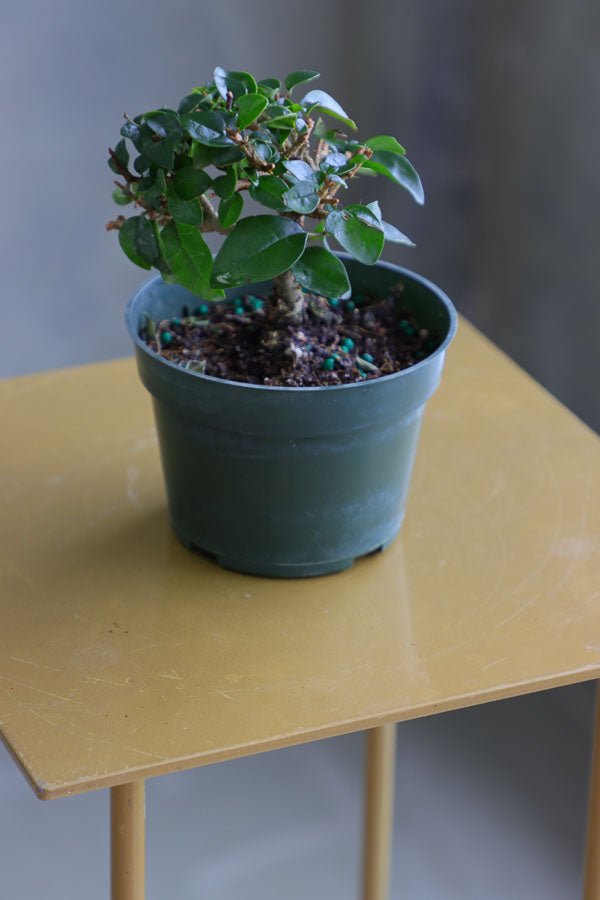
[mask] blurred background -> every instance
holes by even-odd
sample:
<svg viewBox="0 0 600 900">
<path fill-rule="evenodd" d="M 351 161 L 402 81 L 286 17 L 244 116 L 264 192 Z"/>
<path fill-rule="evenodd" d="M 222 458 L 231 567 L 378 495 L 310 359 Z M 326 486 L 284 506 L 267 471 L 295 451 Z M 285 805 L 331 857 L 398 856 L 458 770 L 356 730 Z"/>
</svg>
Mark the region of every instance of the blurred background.
<svg viewBox="0 0 600 900">
<path fill-rule="evenodd" d="M 442 286 L 461 312 L 594 429 L 600 429 L 600 257 L 597 247 L 600 52 L 600 6 L 593 0 L 521 0 L 520 4 L 488 0 L 369 0 L 306 0 L 293 6 L 269 0 L 170 1 L 140 0 L 25 0 L 1 6 L 0 27 L 3 138 L 0 149 L 4 204 L 1 377 L 131 354 L 122 319 L 126 300 L 146 274 L 127 261 L 103 224 L 116 214 L 106 150 L 117 141 L 123 114 L 176 103 L 190 88 L 209 79 L 215 65 L 249 70 L 259 78 L 309 67 L 323 73 L 318 86 L 332 94 L 359 124 L 359 137 L 388 132 L 398 137 L 422 176 L 427 200 L 421 209 L 385 178 L 361 183 L 366 201 L 379 197 L 386 217 L 417 241 L 417 250 L 386 246 L 385 258 L 417 270 Z M 592 694 L 581 686 L 403 726 L 399 749 L 405 779 L 401 809 L 393 896 L 440 898 L 575 898 L 579 895 Z M 150 783 L 157 874 L 148 897 L 266 898 L 278 884 L 278 896 L 352 897 L 356 861 L 361 741 L 354 736 L 238 763 L 192 773 Z M 0 868 L 14 898 L 106 896 L 106 796 L 97 794 L 40 807 L 4 753 L 0 754 Z M 231 834 L 242 862 L 231 870 Z M 330 771 L 333 794 L 321 793 Z M 65 837 L 76 833 L 77 853 Z M 212 848 L 203 858 L 197 840 Z"/>
</svg>

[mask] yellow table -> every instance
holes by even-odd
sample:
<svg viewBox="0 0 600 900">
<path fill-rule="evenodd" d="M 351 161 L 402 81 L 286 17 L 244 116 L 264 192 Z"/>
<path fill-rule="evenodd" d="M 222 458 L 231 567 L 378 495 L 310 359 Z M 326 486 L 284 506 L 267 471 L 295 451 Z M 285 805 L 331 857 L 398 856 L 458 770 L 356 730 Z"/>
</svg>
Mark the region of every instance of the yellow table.
<svg viewBox="0 0 600 900">
<path fill-rule="evenodd" d="M 180 547 L 168 523 L 149 397 L 138 382 L 132 359 L 9 380 L 1 384 L 3 503 L 0 578 L 0 725 L 4 741 L 38 796 L 48 799 L 110 786 L 112 793 L 113 900 L 140 900 L 144 892 L 144 778 L 361 729 L 369 732 L 364 881 L 365 900 L 382 900 L 387 894 L 395 722 L 600 676 L 600 440 L 466 323 L 462 322 L 439 390 L 428 408 L 402 536 L 386 553 L 360 560 L 351 570 L 331 576 L 291 582 L 230 573 Z M 600 756 L 597 750 L 586 879 L 588 900 L 600 898 L 600 864 L 592 850 L 600 840 Z"/>
</svg>

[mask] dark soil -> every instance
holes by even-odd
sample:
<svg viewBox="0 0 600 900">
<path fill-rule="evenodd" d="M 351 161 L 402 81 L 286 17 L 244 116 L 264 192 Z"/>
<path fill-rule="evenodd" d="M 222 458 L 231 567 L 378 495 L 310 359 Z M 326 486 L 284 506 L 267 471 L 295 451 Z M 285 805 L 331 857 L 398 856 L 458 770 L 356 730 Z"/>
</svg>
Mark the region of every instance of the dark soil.
<svg viewBox="0 0 600 900">
<path fill-rule="evenodd" d="M 234 301 L 203 303 L 193 309 L 183 308 L 179 317 L 156 324 L 148 320 L 142 336 L 150 348 L 160 353 L 162 357 L 190 369 L 215 377 L 254 384 L 282 386 L 327 386 L 376 378 L 402 370 L 420 361 L 434 351 L 439 344 L 439 336 L 422 329 L 402 300 L 401 284 L 383 301 L 356 294 L 351 300 L 337 301 L 307 293 L 307 311 L 302 325 L 284 324 L 274 318 L 275 302 L 273 297 L 244 296 Z"/>
</svg>

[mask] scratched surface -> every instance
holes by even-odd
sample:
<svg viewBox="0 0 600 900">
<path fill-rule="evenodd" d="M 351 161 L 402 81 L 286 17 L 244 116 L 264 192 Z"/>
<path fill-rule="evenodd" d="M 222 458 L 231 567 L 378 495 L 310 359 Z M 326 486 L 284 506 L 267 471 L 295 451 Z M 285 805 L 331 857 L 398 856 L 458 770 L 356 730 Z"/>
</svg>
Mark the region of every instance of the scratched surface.
<svg viewBox="0 0 600 900">
<path fill-rule="evenodd" d="M 57 797 L 357 729 L 600 676 L 600 440 L 464 322 L 449 354 L 442 386 L 428 407 L 405 525 L 401 536 L 386 554 L 362 560 L 350 571 L 318 579 L 277 581 L 229 573 L 181 547 L 169 530 L 149 400 L 129 360 L 10 380 L 0 384 L 2 418 L 0 584 L 0 728 L 5 742 L 40 797 Z"/>
</svg>

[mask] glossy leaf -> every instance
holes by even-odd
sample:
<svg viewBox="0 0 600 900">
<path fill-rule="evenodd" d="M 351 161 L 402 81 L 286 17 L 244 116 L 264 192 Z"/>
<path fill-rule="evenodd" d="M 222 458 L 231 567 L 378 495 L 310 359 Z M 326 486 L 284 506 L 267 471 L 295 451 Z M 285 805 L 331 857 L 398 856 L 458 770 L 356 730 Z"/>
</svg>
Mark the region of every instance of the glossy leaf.
<svg viewBox="0 0 600 900">
<path fill-rule="evenodd" d="M 212 254 L 197 228 L 182 223 L 170 222 L 160 232 L 159 240 L 163 255 L 177 282 L 196 294 L 208 299 L 218 299 L 224 296 L 223 291 L 214 288 L 211 283 L 210 278 L 212 266 Z"/>
<path fill-rule="evenodd" d="M 165 137 L 172 132 L 176 132 L 179 136 L 182 130 L 180 121 L 178 115 L 173 111 L 164 109 L 151 112 L 145 114 L 144 118 L 146 123 L 152 130 L 155 133 L 162 137 Z"/>
<path fill-rule="evenodd" d="M 226 100 L 228 91 L 231 91 L 235 100 L 244 93 L 257 93 L 258 90 L 256 82 L 252 75 L 246 72 L 225 70 L 221 66 L 214 69 L 214 76 L 215 84 L 222 98 Z"/>
<path fill-rule="evenodd" d="M 175 190 L 182 200 L 191 200 L 203 194 L 212 184 L 212 180 L 208 174 L 201 169 L 197 169 L 192 166 L 190 166 L 180 170 L 174 175 L 172 183 Z"/>
<path fill-rule="evenodd" d="M 263 95 L 259 93 L 249 93 L 238 98 L 237 102 L 238 110 L 238 128 L 241 130 L 245 128 L 258 118 L 268 104 L 267 98 Z"/>
<path fill-rule="evenodd" d="M 281 83 L 279 79 L 272 77 L 262 79 L 257 83 L 259 88 L 263 88 L 269 91 L 278 92 L 281 88 Z"/>
<path fill-rule="evenodd" d="M 132 202 L 132 196 L 128 194 L 125 194 L 121 188 L 119 186 L 113 190 L 112 195 L 113 201 L 119 205 L 127 205 Z"/>
<path fill-rule="evenodd" d="M 286 170 L 298 180 L 300 181 L 312 179 L 313 171 L 307 163 L 301 160 L 285 160 L 283 164 Z"/>
<path fill-rule="evenodd" d="M 290 130 L 295 127 L 297 116 L 295 112 L 286 112 L 282 108 L 282 112 L 278 115 L 271 116 L 267 124 L 268 124 L 269 128 L 284 129 L 288 129 Z"/>
<path fill-rule="evenodd" d="M 356 130 L 356 125 L 352 119 L 350 119 L 339 103 L 327 93 L 318 90 L 314 90 L 306 94 L 302 100 L 302 105 L 311 109 L 317 108 L 317 109 L 343 121 L 354 130 Z"/>
<path fill-rule="evenodd" d="M 218 218 L 220 223 L 224 228 L 228 228 L 235 224 L 241 214 L 243 207 L 243 199 L 240 192 L 233 194 L 230 198 L 222 200 L 219 206 L 218 213 Z"/>
<path fill-rule="evenodd" d="M 155 134 L 148 125 L 143 125 L 140 129 L 139 138 L 137 145 L 141 153 L 152 162 L 164 169 L 172 169 L 174 164 L 174 149 L 179 137 L 178 133 L 174 132 L 169 133 L 164 139 L 155 140 Z"/>
<path fill-rule="evenodd" d="M 383 231 L 385 240 L 395 243 L 402 244 L 408 246 L 415 247 L 416 245 L 412 240 L 393 225 L 386 222 L 382 222 Z"/>
<path fill-rule="evenodd" d="M 163 170 L 158 169 L 155 175 L 150 174 L 141 179 L 137 186 L 138 192 L 143 196 L 145 200 L 160 198 L 166 191 L 166 183 Z"/>
<path fill-rule="evenodd" d="M 129 162 L 129 153 L 124 139 L 121 139 L 116 145 L 114 149 L 114 153 L 119 164 L 125 169 L 127 169 Z"/>
<path fill-rule="evenodd" d="M 304 249 L 307 237 L 304 231 L 291 219 L 275 215 L 259 215 L 241 219 L 226 238 L 214 261 L 212 283 L 226 287 L 267 280 L 289 269 L 301 255 Z"/>
<path fill-rule="evenodd" d="M 304 215 L 313 212 L 317 207 L 320 199 L 314 181 L 299 181 L 288 190 L 283 196 L 284 202 L 288 209 Z"/>
<path fill-rule="evenodd" d="M 128 121 L 120 128 L 120 133 L 122 137 L 130 139 L 135 144 L 139 138 L 140 130 L 139 126 L 132 122 Z"/>
<path fill-rule="evenodd" d="M 203 222 L 203 209 L 199 198 L 182 199 L 174 187 L 173 182 L 168 184 L 166 192 L 168 209 L 170 214 L 177 222 L 196 227 L 200 227 Z"/>
<path fill-rule="evenodd" d="M 319 73 L 309 70 L 300 70 L 288 74 L 285 79 L 285 86 L 287 91 L 291 92 L 294 87 L 300 84 L 308 82 L 319 77 Z"/>
<path fill-rule="evenodd" d="M 182 117 L 182 123 L 192 138 L 193 138 L 201 144 L 211 147 L 221 147 L 230 145 L 234 142 L 225 134 L 225 121 L 222 115 L 215 111 L 208 110 L 193 113 Z"/>
<path fill-rule="evenodd" d="M 366 141 L 366 146 L 375 151 L 387 151 L 403 155 L 405 155 L 405 150 L 394 137 L 381 135 L 383 136 L 376 136 Z"/>
<path fill-rule="evenodd" d="M 309 246 L 292 268 L 293 275 L 301 285 L 309 290 L 327 297 L 343 297 L 350 292 L 351 288 L 346 269 L 340 259 L 322 246 Z"/>
<path fill-rule="evenodd" d="M 379 223 L 385 239 L 391 242 L 405 245 L 415 247 L 415 245 L 407 236 L 394 226 L 389 223 L 383 221 L 380 207 L 378 201 L 374 201 L 366 205 L 376 217 Z"/>
<path fill-rule="evenodd" d="M 154 229 L 146 217 L 144 215 L 127 218 L 119 230 L 119 242 L 123 250 L 130 260 L 142 268 L 148 270 L 154 265 L 159 256 L 159 250 Z"/>
<path fill-rule="evenodd" d="M 372 157 L 363 164 L 362 168 L 369 169 L 386 176 L 409 191 L 418 204 L 424 204 L 424 193 L 420 178 L 414 168 L 406 157 L 389 151 L 374 151 Z"/>
<path fill-rule="evenodd" d="M 234 193 L 237 182 L 237 174 L 235 166 L 232 166 L 226 174 L 218 177 L 214 180 L 213 185 L 215 192 L 220 198 L 225 200 L 230 198 Z"/>
<path fill-rule="evenodd" d="M 234 163 L 236 163 L 244 159 L 244 154 L 234 145 L 222 147 L 213 149 L 212 154 L 212 164 L 219 168 L 223 169 Z"/>
<path fill-rule="evenodd" d="M 384 245 L 384 234 L 378 228 L 368 225 L 354 214 L 346 211 L 332 211 L 326 219 L 326 230 L 340 243 L 342 247 L 354 256 L 359 261 L 369 265 L 375 263 L 380 256 Z"/>
<path fill-rule="evenodd" d="M 346 167 L 349 161 L 345 154 L 338 152 L 329 152 L 321 164 L 321 167 L 326 171 L 330 169 L 336 170 Z"/>
<path fill-rule="evenodd" d="M 136 172 L 141 175 L 150 167 L 151 161 L 147 157 L 141 154 L 137 157 L 136 157 L 133 163 L 133 167 Z"/>
<path fill-rule="evenodd" d="M 190 113 L 197 109 L 203 103 L 205 96 L 200 90 L 196 90 L 187 95 L 179 102 L 178 111 L 179 115 L 185 115 Z"/>
<path fill-rule="evenodd" d="M 289 185 L 282 179 L 274 175 L 262 175 L 257 184 L 250 187 L 249 192 L 253 199 L 270 208 L 278 211 L 282 211 L 286 209 L 282 196 L 289 188 Z"/>
</svg>

